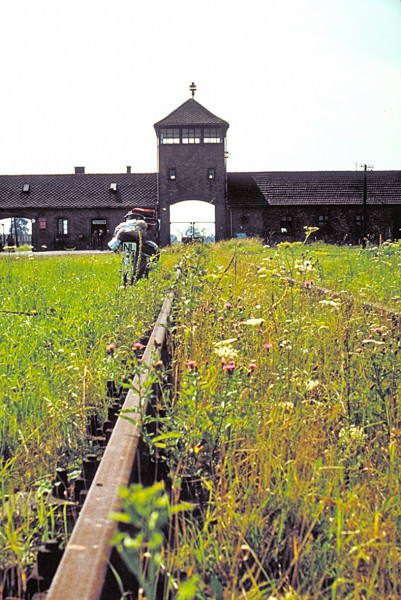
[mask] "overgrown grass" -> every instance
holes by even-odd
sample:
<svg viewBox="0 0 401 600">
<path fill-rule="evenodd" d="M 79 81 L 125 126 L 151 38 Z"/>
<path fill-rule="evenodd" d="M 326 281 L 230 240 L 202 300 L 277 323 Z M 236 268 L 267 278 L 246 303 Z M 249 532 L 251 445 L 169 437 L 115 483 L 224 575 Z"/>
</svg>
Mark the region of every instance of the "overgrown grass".
<svg viewBox="0 0 401 600">
<path fill-rule="evenodd" d="M 269 262 L 278 272 L 302 280 L 311 280 L 316 284 L 326 286 L 338 292 L 344 290 L 349 292 L 367 301 L 383 303 L 397 310 L 401 310 L 401 281 L 394 275 L 399 271 L 401 264 L 401 241 L 385 242 L 378 246 L 367 245 L 365 249 L 345 246 L 329 246 L 323 243 L 311 244 L 304 244 L 300 243 L 292 244 L 284 243 L 269 251 Z"/>
<path fill-rule="evenodd" d="M 400 437 L 399 400 L 401 373 L 399 328 L 389 319 L 366 311 L 357 298 L 316 294 L 310 285 L 294 285 L 273 275 L 286 265 L 285 273 L 310 280 L 309 254 L 323 251 L 308 246 L 308 256 L 297 255 L 298 249 L 283 258 L 283 249 L 266 249 L 256 241 L 228 242 L 211 247 L 184 250 L 177 290 L 172 401 L 157 418 L 158 430 L 150 445 L 165 456 L 172 483 L 171 503 L 190 499 L 198 505 L 191 518 L 176 516 L 168 547 L 172 547 L 167 569 L 180 581 L 196 576 L 196 598 L 276 598 L 333 599 L 354 598 L 395 599 L 401 595 L 400 551 Z M 357 273 L 362 262 L 371 273 L 372 263 L 356 250 L 353 271 Z M 393 275 L 386 271 L 387 284 L 398 286 Z M 346 261 L 352 260 L 351 250 L 346 250 Z M 299 273 L 300 259 L 306 268 Z"/>
<path fill-rule="evenodd" d="M 126 374 L 133 356 L 132 344 L 143 339 L 151 329 L 170 284 L 172 266 L 165 254 L 148 280 L 140 280 L 135 286 L 121 287 L 120 258 L 112 253 L 93 256 L 70 256 L 58 257 L 9 255 L 0 257 L 0 274 L 2 286 L 2 302 L 0 312 L 0 325 L 3 333 L 0 339 L 0 489 L 2 504 L 0 515 L 0 568 L 10 565 L 30 566 L 36 545 L 54 534 L 54 507 L 45 501 L 49 496 L 57 467 L 64 467 L 71 473 L 80 465 L 83 455 L 91 450 L 86 434 L 88 415 L 97 413 L 101 421 L 107 410 L 106 381 L 112 379 L 119 385 Z"/>
<path fill-rule="evenodd" d="M 54 532 L 54 509 L 44 501 L 57 465 L 73 470 L 88 447 L 85 437 L 86 416 L 93 411 L 105 413 L 104 385 L 107 378 L 121 381 L 133 356 L 132 347 L 150 328 L 168 287 L 175 285 L 176 297 L 174 309 L 172 387 L 156 417 L 156 433 L 148 440 L 151 448 L 168 466 L 171 487 L 169 501 L 173 507 L 186 500 L 196 505 L 192 513 L 173 510 L 163 560 L 177 587 L 176 597 L 204 599 L 270 598 L 337 599 L 349 598 L 394 599 L 401 595 L 400 564 L 400 433 L 399 410 L 400 371 L 399 332 L 392 320 L 362 307 L 362 299 L 378 301 L 398 309 L 398 244 L 363 250 L 310 244 L 266 248 L 257 240 L 230 241 L 211 246 L 177 247 L 164 252 L 158 272 L 127 290 L 120 287 L 118 258 L 113 255 L 58 258 L 3 256 L 0 261 L 3 295 L 0 321 L 4 332 L 0 344 L 1 406 L 0 429 L 2 500 L 0 551 L 4 564 L 18 564 L 21 573 L 31 563 L 35 547 Z M 310 281 L 342 291 L 338 297 L 317 293 Z M 176 282 L 171 267 L 179 260 L 181 276 Z M 299 280 L 301 285 L 291 285 L 286 276 Z"/>
</svg>

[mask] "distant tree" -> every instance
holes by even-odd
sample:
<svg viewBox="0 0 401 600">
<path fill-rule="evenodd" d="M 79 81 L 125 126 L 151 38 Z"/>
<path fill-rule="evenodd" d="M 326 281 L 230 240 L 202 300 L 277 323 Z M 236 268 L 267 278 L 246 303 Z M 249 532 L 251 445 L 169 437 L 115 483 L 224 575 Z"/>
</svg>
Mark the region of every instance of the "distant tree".
<svg viewBox="0 0 401 600">
<path fill-rule="evenodd" d="M 14 239 L 16 244 L 19 245 L 19 241 L 23 235 L 30 235 L 29 224 L 29 220 L 22 218 L 13 218 L 10 222 L 10 228 L 9 233 Z"/>
</svg>

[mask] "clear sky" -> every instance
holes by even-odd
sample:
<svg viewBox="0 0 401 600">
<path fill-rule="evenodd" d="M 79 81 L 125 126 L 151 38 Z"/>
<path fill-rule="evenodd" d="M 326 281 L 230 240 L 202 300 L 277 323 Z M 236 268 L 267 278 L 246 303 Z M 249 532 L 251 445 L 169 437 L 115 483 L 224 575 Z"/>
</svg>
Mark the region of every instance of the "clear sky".
<svg viewBox="0 0 401 600">
<path fill-rule="evenodd" d="M 198 88 L 195 99 L 216 115 L 228 121 L 228 171 L 311 170 L 353 170 L 361 163 L 373 164 L 375 169 L 401 169 L 401 1 L 397 0 L 207 0 L 198 3 L 187 0 L 34 0 L 0 0 L 0 80 L 0 174 L 73 173 L 75 166 L 86 166 L 86 172 L 124 172 L 129 164 L 134 172 L 155 172 L 157 168 L 157 147 L 153 124 L 168 115 L 190 97 L 189 86 L 193 80 Z"/>
</svg>

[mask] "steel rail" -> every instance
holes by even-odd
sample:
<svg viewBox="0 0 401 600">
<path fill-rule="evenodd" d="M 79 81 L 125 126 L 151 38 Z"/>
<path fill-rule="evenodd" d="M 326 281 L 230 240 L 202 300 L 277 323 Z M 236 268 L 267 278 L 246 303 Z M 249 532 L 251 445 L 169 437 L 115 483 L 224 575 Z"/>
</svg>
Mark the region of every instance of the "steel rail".
<svg viewBox="0 0 401 600">
<path fill-rule="evenodd" d="M 147 404 L 143 399 L 150 385 L 150 373 L 160 358 L 162 349 L 166 341 L 166 327 L 172 304 L 172 294 L 165 300 L 142 358 L 141 364 L 145 366 L 138 377 L 134 377 L 133 386 L 129 391 L 122 410 L 130 410 L 129 418 L 137 421 L 136 425 L 124 418 L 118 418 L 94 479 L 80 513 L 50 588 L 46 596 L 46 600 L 97 600 L 110 597 L 103 590 L 110 562 L 112 550 L 111 540 L 118 524 L 108 518 L 109 513 L 120 509 L 121 503 L 118 493 L 119 487 L 129 485 L 141 433 L 141 417 L 146 412 Z"/>
<path fill-rule="evenodd" d="M 394 320 L 401 320 L 401 314 L 395 310 L 384 305 L 367 301 L 352 295 L 346 291 L 338 292 L 329 288 L 321 287 L 310 282 L 308 289 L 316 291 L 320 293 L 330 294 L 332 296 L 346 299 L 360 302 L 363 307 L 375 310 L 376 311 L 385 313 Z M 293 278 L 288 276 L 281 275 L 277 273 L 273 273 L 273 276 L 298 285 L 301 286 L 305 286 L 305 282 Z"/>
</svg>

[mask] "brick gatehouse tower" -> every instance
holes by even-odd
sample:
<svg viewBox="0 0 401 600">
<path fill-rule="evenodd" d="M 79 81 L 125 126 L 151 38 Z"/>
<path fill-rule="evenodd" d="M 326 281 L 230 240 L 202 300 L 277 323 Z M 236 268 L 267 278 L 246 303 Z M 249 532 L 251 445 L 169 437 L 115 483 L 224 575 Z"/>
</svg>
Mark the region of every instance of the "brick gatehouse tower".
<svg viewBox="0 0 401 600">
<path fill-rule="evenodd" d="M 158 140 L 158 197 L 160 224 L 160 244 L 164 246 L 170 243 L 171 207 L 177 203 L 197 200 L 214 207 L 215 237 L 216 241 L 226 238 L 228 231 L 226 200 L 227 183 L 226 162 L 226 135 L 229 124 L 206 109 L 193 98 L 196 88 L 193 83 L 190 87 L 192 97 L 166 117 L 154 125 Z"/>
</svg>

